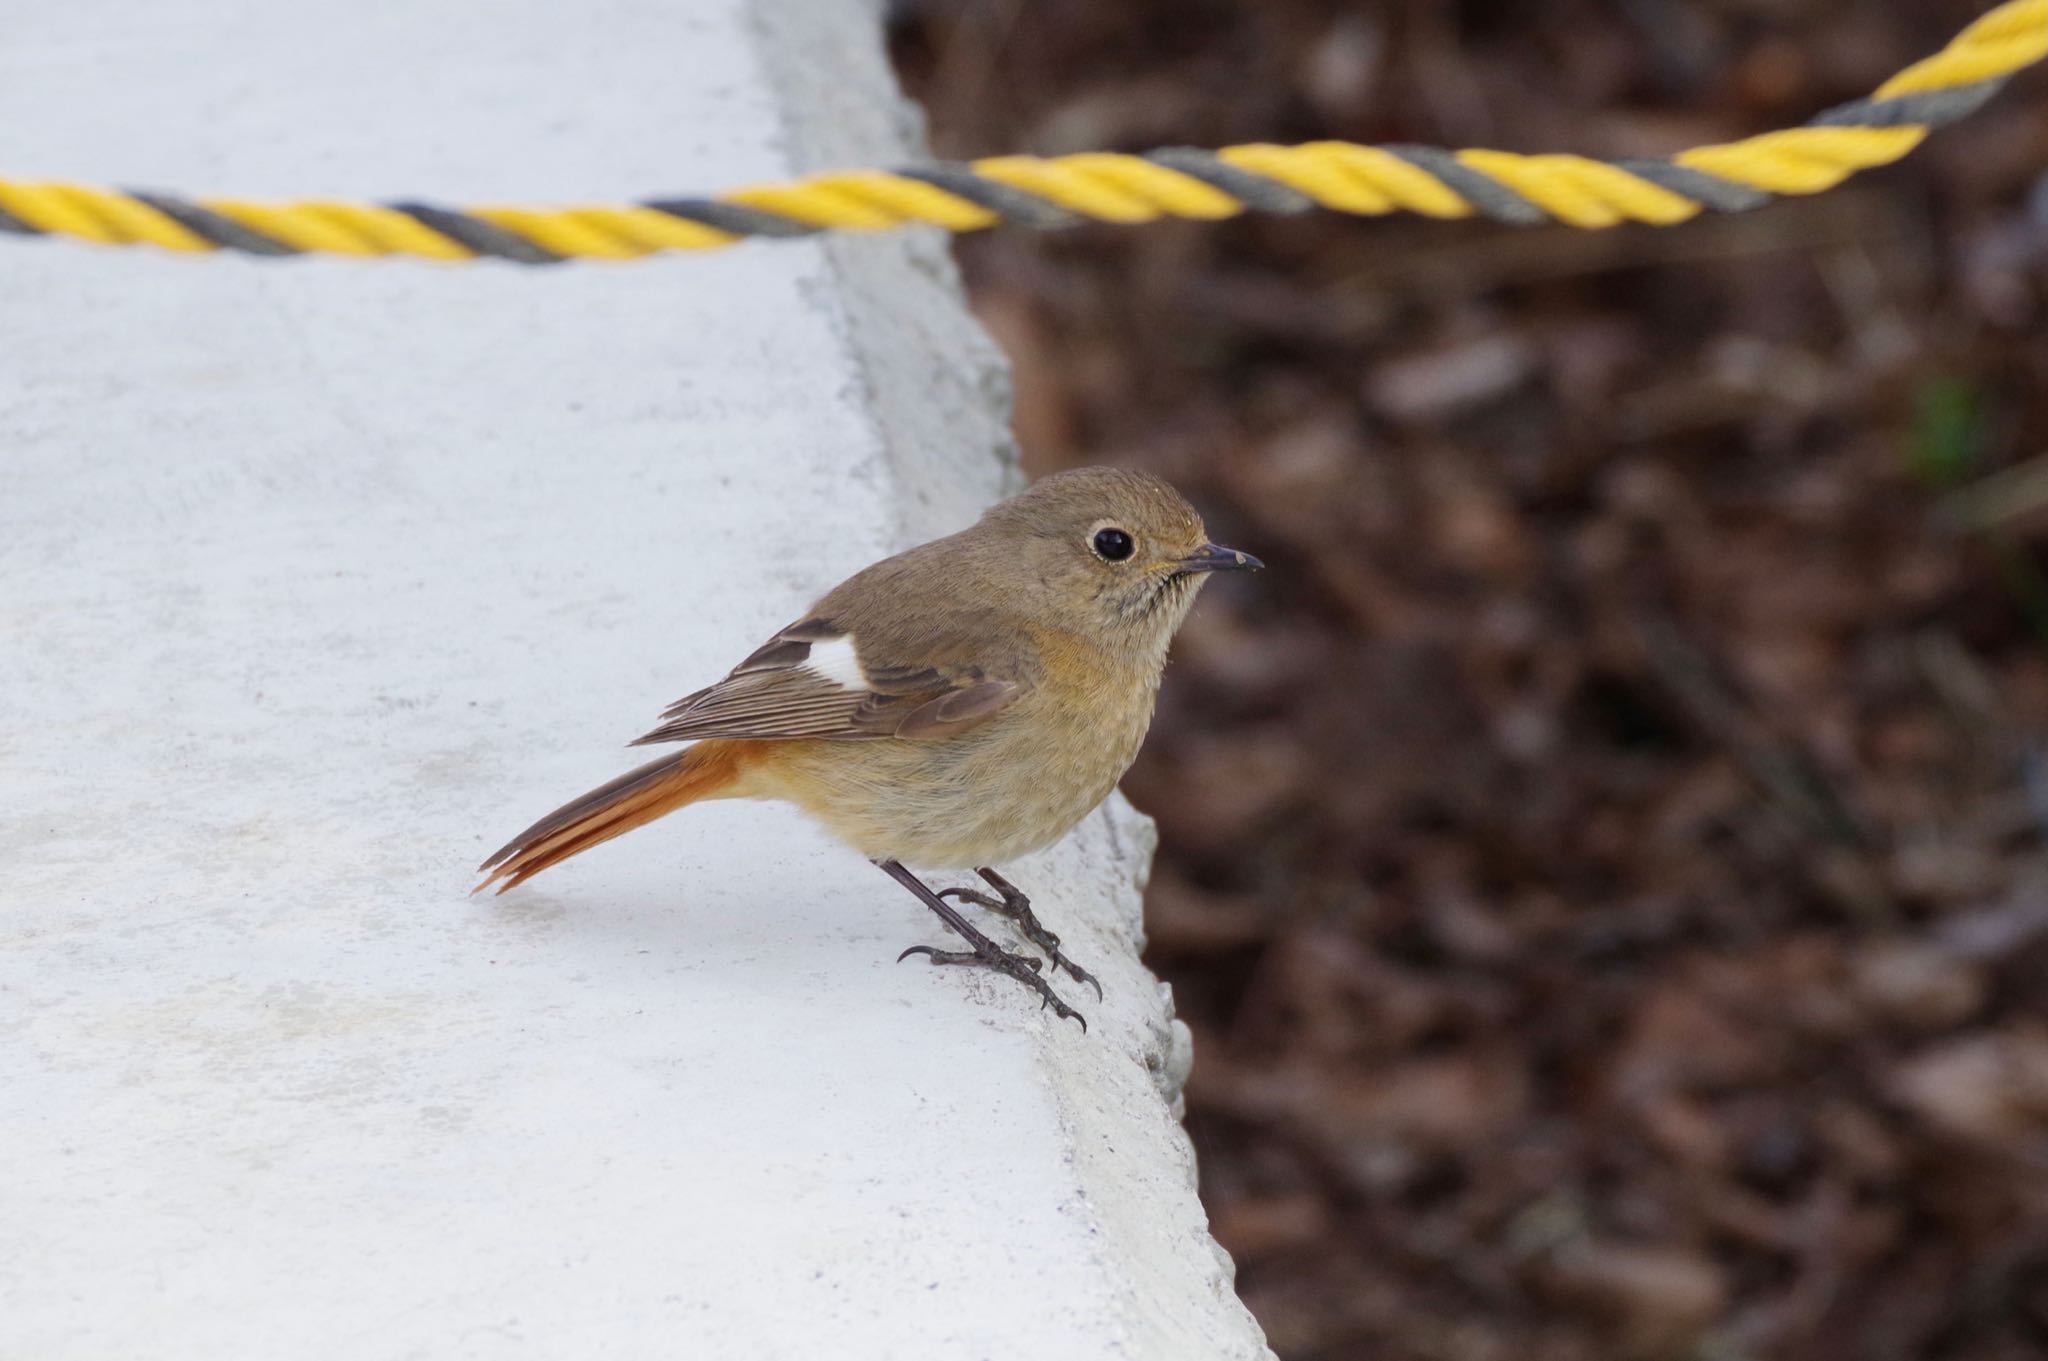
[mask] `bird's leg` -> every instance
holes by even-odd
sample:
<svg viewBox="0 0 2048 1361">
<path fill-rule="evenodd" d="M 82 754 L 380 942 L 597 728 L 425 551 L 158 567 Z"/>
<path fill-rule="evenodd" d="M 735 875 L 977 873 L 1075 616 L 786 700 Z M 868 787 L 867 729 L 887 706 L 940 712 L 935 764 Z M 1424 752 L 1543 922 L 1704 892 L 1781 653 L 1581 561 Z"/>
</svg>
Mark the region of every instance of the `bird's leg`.
<svg viewBox="0 0 2048 1361">
<path fill-rule="evenodd" d="M 1050 1007 L 1061 1019 L 1075 1019 L 1086 1031 L 1087 1019 L 1067 1005 L 1040 976 L 1041 961 L 1000 947 L 896 860 L 876 861 L 877 866 L 911 892 L 940 917 L 949 928 L 967 942 L 969 949 L 961 951 L 942 951 L 930 946 L 914 946 L 903 951 L 898 960 L 921 953 L 937 964 L 956 964 L 990 968 L 1019 982 L 1039 993 L 1043 1007 Z"/>
<path fill-rule="evenodd" d="M 938 897 L 954 897 L 977 905 L 1013 920 L 1022 934 L 1040 949 L 1053 964 L 1055 975 L 1062 968 L 1076 979 L 1093 987 L 1099 999 L 1103 996 L 1101 985 L 1094 976 L 1064 956 L 1060 950 L 1060 938 L 1041 923 L 1032 911 L 1029 898 L 994 869 L 982 867 L 975 872 L 1001 896 L 995 897 L 970 889 L 952 888 L 939 891 Z"/>
</svg>

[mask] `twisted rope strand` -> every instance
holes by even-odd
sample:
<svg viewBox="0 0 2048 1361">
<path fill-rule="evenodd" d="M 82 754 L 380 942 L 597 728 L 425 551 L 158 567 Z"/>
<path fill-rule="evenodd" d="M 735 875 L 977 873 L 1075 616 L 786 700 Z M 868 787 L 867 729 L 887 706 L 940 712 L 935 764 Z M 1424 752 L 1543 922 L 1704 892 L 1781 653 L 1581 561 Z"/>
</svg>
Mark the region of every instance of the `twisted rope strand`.
<svg viewBox="0 0 2048 1361">
<path fill-rule="evenodd" d="M 823 231 L 880 231 L 918 223 L 960 233 L 1005 225 L 1044 229 L 1087 220 L 1136 224 L 1164 217 L 1216 220 L 1246 212 L 1297 213 L 1316 207 L 1369 217 L 1404 211 L 1444 219 L 1477 216 L 1508 223 L 1556 222 L 1590 230 L 1631 222 L 1670 226 L 1706 212 L 1747 212 L 1780 196 L 1822 193 L 1859 171 L 1900 160 L 1939 127 L 1974 113 L 2019 70 L 2048 58 L 2048 0 L 2006 0 L 1974 22 L 1941 51 L 1899 72 L 1869 97 L 1827 110 L 1804 126 L 1686 151 L 1665 160 L 1608 161 L 1575 156 L 1327 142 L 1038 157 L 1009 155 L 956 164 L 833 172 L 701 198 L 551 208 L 311 201 L 269 203 L 0 179 L 0 234 L 65 237 L 105 245 L 146 245 L 188 253 L 228 251 L 260 256 L 325 254 L 540 264 L 722 248 L 749 237 L 803 237 Z"/>
</svg>

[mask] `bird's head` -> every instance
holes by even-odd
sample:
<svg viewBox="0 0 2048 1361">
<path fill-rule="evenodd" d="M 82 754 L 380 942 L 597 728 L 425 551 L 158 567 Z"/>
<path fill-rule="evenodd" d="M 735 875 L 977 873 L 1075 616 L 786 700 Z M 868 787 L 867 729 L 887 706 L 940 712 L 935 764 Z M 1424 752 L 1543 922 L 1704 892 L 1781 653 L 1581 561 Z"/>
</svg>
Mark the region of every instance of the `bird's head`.
<svg viewBox="0 0 2048 1361">
<path fill-rule="evenodd" d="M 1200 516 L 1173 487 L 1151 474 L 1114 468 L 1083 468 L 1051 475 L 990 511 L 979 526 L 1007 559 L 1006 575 L 1014 582 L 1016 595 L 1006 603 L 1044 618 L 1045 623 L 1125 644 L 1135 652 L 1155 652 L 1160 658 L 1211 572 L 1259 569 L 1263 564 L 1254 556 L 1210 542 Z"/>
</svg>

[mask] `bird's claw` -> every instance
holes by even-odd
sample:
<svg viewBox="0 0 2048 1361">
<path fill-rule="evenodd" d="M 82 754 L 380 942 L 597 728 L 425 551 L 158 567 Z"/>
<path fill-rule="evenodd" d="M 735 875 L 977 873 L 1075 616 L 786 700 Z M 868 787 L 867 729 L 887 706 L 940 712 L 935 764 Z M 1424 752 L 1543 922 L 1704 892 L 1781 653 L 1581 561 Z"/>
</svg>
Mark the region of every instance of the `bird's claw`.
<svg viewBox="0 0 2048 1361">
<path fill-rule="evenodd" d="M 1050 960 L 1055 976 L 1062 969 L 1076 980 L 1091 987 L 1100 1001 L 1104 996 L 1102 986 L 1096 977 L 1064 955 L 1060 949 L 1061 938 L 1043 925 L 1032 912 L 1029 897 L 1000 877 L 985 871 L 984 875 L 1000 893 L 998 897 L 973 889 L 956 887 L 939 890 L 937 896 L 971 903 L 1010 919 L 1017 924 L 1018 930 Z"/>
<path fill-rule="evenodd" d="M 917 945 L 907 948 L 896 958 L 899 963 L 913 954 L 927 955 L 936 964 L 961 964 L 1000 968 L 975 951 L 944 951 L 928 945 Z M 1007 960 L 1027 966 L 1035 972 L 1043 969 L 1043 962 L 1030 956 L 1002 951 Z"/>
<path fill-rule="evenodd" d="M 1041 996 L 1041 1010 L 1051 1008 L 1059 1018 L 1076 1020 L 1085 1033 L 1088 1029 L 1086 1018 L 1066 1004 L 1041 976 L 1044 962 L 1030 956 L 1003 950 L 990 944 L 986 950 L 979 948 L 956 951 L 948 951 L 925 945 L 908 946 L 897 958 L 897 963 L 913 955 L 924 955 L 936 965 L 961 965 L 990 968 L 1032 988 Z"/>
</svg>

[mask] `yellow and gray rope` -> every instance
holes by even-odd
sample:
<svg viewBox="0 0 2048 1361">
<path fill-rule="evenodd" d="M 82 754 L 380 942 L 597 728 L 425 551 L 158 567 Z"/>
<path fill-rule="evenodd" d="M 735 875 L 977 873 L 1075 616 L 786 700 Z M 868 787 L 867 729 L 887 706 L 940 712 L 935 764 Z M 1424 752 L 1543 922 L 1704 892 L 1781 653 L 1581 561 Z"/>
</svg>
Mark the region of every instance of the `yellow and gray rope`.
<svg viewBox="0 0 2048 1361">
<path fill-rule="evenodd" d="M 547 264 L 574 258 L 627 259 L 659 252 L 718 248 L 748 237 L 795 237 L 826 231 L 874 231 L 921 223 L 961 232 L 1003 225 L 1044 228 L 1092 220 L 1131 224 L 1171 216 L 1217 220 L 1249 211 L 1298 214 L 1317 206 L 1365 216 L 1398 212 L 1601 228 L 1628 221 L 1669 226 L 1705 212 L 1745 212 L 1780 196 L 1821 193 L 1858 171 L 1900 160 L 1933 130 L 1974 112 L 2016 72 L 2048 56 L 2048 0 L 2006 0 L 1979 19 L 1940 52 L 1899 73 L 1869 97 L 1829 109 L 1804 126 L 1683 152 L 1665 160 L 1627 160 L 1332 142 L 1038 157 L 1008 156 L 954 164 L 831 173 L 709 197 L 561 208 L 313 201 L 271 203 L 0 179 L 0 233 L 61 236 L 103 244 L 283 256 L 313 253 Z"/>
</svg>

